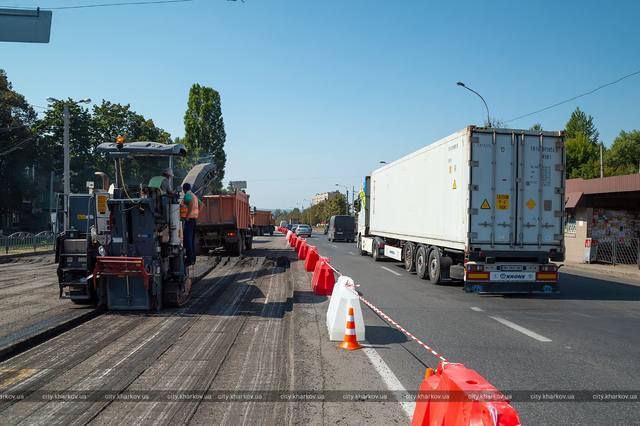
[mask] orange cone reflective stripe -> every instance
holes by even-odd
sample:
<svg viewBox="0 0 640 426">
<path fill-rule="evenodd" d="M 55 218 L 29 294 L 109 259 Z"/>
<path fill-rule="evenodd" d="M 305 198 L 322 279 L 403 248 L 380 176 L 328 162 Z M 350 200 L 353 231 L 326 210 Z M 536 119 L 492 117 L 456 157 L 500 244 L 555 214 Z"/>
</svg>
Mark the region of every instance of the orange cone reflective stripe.
<svg viewBox="0 0 640 426">
<path fill-rule="evenodd" d="M 348 311 L 345 333 L 343 342 L 338 346 L 341 348 L 347 350 L 353 350 L 360 349 L 361 345 L 357 341 L 354 317 L 354 308 L 349 306 Z"/>
</svg>

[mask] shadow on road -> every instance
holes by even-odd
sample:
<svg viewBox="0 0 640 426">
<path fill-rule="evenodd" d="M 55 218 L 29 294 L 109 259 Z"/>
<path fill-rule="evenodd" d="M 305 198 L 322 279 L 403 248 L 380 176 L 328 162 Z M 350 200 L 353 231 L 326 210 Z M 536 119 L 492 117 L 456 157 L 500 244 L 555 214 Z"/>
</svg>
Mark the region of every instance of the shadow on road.
<svg viewBox="0 0 640 426">
<path fill-rule="evenodd" d="M 385 345 L 397 343 L 402 343 L 407 342 L 407 338 L 403 333 L 396 329 L 388 326 L 371 326 L 367 325 L 365 330 L 366 338 L 367 342 L 373 345 Z"/>
<path fill-rule="evenodd" d="M 559 284 L 560 293 L 551 295 L 529 295 L 528 298 L 542 298 L 566 300 L 590 300 L 613 301 L 640 301 L 640 285 L 635 285 L 622 283 L 599 278 L 594 278 L 566 273 L 561 273 Z"/>
</svg>

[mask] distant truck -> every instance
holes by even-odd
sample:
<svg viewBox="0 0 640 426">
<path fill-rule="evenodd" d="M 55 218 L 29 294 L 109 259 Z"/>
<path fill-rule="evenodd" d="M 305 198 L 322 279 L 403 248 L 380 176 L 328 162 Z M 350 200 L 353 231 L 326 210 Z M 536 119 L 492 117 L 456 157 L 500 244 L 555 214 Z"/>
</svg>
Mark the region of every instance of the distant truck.
<svg viewBox="0 0 640 426">
<path fill-rule="evenodd" d="M 462 130 L 380 168 L 367 177 L 359 200 L 358 225 L 358 246 L 362 254 L 371 254 L 376 261 L 384 257 L 403 262 L 407 271 L 415 271 L 418 277 L 438 284 L 453 280 L 462 280 L 466 291 L 484 293 L 533 292 L 556 292 L 558 280 L 557 266 L 550 261 L 564 261 L 564 238 L 563 227 L 565 182 L 564 173 L 565 157 L 563 132 L 553 132 L 469 127 Z"/>
<path fill-rule="evenodd" d="M 203 196 L 197 223 L 197 227 L 200 253 L 223 250 L 230 254 L 239 256 L 247 250 L 251 250 L 253 236 L 251 225 L 249 195 L 237 189 L 234 194 L 226 195 L 207 195 Z"/>
<path fill-rule="evenodd" d="M 267 234 L 272 235 L 275 229 L 275 224 L 273 216 L 271 211 L 267 210 L 258 210 L 254 209 L 251 213 L 251 224 L 254 235 L 263 235 Z"/>
</svg>

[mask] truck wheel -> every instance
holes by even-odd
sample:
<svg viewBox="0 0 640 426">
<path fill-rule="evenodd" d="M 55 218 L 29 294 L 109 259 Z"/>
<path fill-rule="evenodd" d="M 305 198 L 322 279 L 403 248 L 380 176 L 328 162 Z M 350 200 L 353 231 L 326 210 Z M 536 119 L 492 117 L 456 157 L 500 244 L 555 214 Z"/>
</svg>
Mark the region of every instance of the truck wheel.
<svg viewBox="0 0 640 426">
<path fill-rule="evenodd" d="M 429 280 L 434 284 L 440 284 L 441 280 L 441 262 L 440 253 L 438 249 L 434 248 L 434 249 L 430 251 L 429 255 L 428 270 Z"/>
<path fill-rule="evenodd" d="M 416 249 L 415 261 L 416 275 L 421 279 L 426 279 L 428 275 L 427 272 L 427 260 L 428 262 L 426 248 L 421 245 Z"/>
<path fill-rule="evenodd" d="M 372 258 L 373 258 L 375 262 L 377 262 L 381 260 L 379 254 L 379 248 L 377 242 L 374 241 L 372 245 Z"/>
<path fill-rule="evenodd" d="M 409 242 L 403 246 L 403 250 L 402 257 L 404 262 L 405 270 L 409 272 L 414 272 L 415 270 L 414 254 L 415 250 L 414 244 Z"/>
<path fill-rule="evenodd" d="M 359 251 L 361 256 L 364 256 L 368 254 L 367 252 L 363 250 L 362 245 L 362 238 L 360 234 L 358 237 L 358 241 L 357 243 Z"/>
</svg>

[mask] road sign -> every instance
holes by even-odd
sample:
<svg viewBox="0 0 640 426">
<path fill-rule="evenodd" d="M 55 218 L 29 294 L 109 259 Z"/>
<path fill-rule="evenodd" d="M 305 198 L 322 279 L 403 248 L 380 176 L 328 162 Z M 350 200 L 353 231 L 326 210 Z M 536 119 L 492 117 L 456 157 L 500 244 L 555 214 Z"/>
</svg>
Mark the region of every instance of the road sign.
<svg viewBox="0 0 640 426">
<path fill-rule="evenodd" d="M 52 15 L 52 11 L 46 11 L 38 9 L 34 10 L 20 9 L 0 9 L 0 41 L 9 42 L 49 43 Z"/>
</svg>

